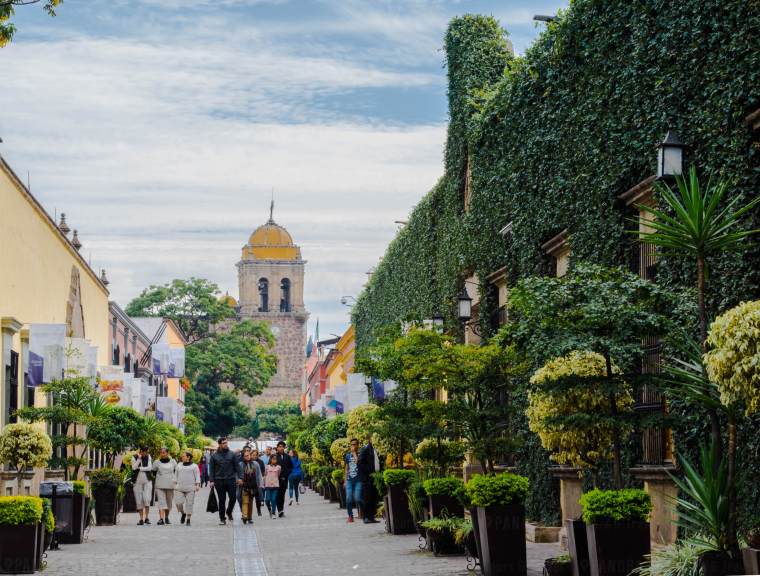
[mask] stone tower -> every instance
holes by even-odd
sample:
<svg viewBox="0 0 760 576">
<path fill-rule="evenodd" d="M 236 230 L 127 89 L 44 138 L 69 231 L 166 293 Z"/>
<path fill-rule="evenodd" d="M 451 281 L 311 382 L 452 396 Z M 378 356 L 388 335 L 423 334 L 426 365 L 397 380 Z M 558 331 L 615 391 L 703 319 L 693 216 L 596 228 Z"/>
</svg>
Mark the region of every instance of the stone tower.
<svg viewBox="0 0 760 576">
<path fill-rule="evenodd" d="M 301 257 L 300 247 L 295 244 L 287 230 L 275 223 L 270 212 L 270 220 L 255 230 L 242 250 L 241 260 L 237 263 L 239 288 L 239 318 L 268 322 L 276 339 L 275 353 L 278 359 L 278 371 L 262 394 L 247 400 L 250 406 L 269 404 L 282 400 L 299 401 L 305 360 L 306 338 L 306 323 L 309 315 L 304 306 L 303 295 L 305 261 Z"/>
</svg>

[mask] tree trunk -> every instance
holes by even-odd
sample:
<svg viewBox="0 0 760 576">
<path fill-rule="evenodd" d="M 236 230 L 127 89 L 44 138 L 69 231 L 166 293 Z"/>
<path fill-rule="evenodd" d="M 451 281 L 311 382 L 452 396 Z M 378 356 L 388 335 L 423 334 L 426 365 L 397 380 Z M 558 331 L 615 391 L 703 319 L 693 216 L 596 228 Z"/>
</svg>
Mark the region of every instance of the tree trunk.
<svg viewBox="0 0 760 576">
<path fill-rule="evenodd" d="M 613 481 L 616 489 L 623 489 L 623 483 L 621 465 L 621 444 L 620 431 L 616 421 L 613 425 Z M 618 412 L 616 402 L 616 395 L 613 391 L 609 392 L 610 414 L 614 422 L 618 418 Z M 608 353 L 605 353 L 605 358 L 607 377 L 609 383 L 613 378 L 611 359 Z"/>
<path fill-rule="evenodd" d="M 736 469 L 736 460 L 737 428 L 734 414 L 730 413 L 728 420 L 728 449 L 727 453 L 728 465 L 727 478 L 729 502 L 729 513 L 727 542 L 729 549 L 737 553 L 739 551 L 737 535 L 737 504 L 736 491 L 734 488 Z"/>
</svg>

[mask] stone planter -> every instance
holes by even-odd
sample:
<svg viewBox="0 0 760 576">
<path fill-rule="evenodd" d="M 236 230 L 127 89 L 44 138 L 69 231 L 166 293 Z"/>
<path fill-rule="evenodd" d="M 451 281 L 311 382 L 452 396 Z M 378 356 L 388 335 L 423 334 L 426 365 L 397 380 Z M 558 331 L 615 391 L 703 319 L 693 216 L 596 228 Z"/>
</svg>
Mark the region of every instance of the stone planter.
<svg viewBox="0 0 760 576">
<path fill-rule="evenodd" d="M 572 559 L 572 576 L 589 576 L 590 572 L 588 542 L 586 526 L 582 519 L 565 520 L 565 527 L 569 554 Z"/>
<path fill-rule="evenodd" d="M 416 532 L 415 523 L 411 511 L 409 510 L 408 499 L 404 486 L 395 485 L 388 487 L 388 491 L 386 497 L 386 511 L 390 532 L 395 535 L 406 534 L 412 534 Z"/>
<path fill-rule="evenodd" d="M 443 515 L 451 517 L 462 517 L 464 512 L 464 507 L 457 499 L 449 495 L 435 495 L 431 496 L 428 496 L 428 512 L 430 517 L 439 517 Z"/>
<path fill-rule="evenodd" d="M 499 506 L 477 507 L 478 527 L 480 546 L 480 561 L 484 576 L 527 576 L 527 566 L 525 532 L 525 510 L 523 505 L 517 504 Z"/>
<path fill-rule="evenodd" d="M 615 522 L 611 523 L 590 524 L 586 526 L 590 572 L 590 576 L 628 576 L 633 569 L 646 560 L 645 556 L 651 553 L 650 540 L 650 527 L 648 522 Z"/>
<path fill-rule="evenodd" d="M 544 526 L 528 522 L 526 525 L 526 538 L 528 542 L 537 543 L 554 543 L 559 541 L 559 534 L 562 527 Z"/>
<path fill-rule="evenodd" d="M 16 526 L 0 525 L 0 574 L 33 574 L 38 560 L 39 549 L 38 548 L 39 524 Z"/>
<path fill-rule="evenodd" d="M 744 574 L 760 574 L 760 549 L 749 547 L 751 548 L 744 548 L 742 551 L 744 570 Z"/>
<path fill-rule="evenodd" d="M 116 519 L 118 514 L 119 506 L 117 498 L 117 492 L 116 488 L 100 488 L 92 492 L 95 499 L 95 516 L 97 525 L 101 526 L 106 525 L 112 525 L 116 524 Z"/>
</svg>

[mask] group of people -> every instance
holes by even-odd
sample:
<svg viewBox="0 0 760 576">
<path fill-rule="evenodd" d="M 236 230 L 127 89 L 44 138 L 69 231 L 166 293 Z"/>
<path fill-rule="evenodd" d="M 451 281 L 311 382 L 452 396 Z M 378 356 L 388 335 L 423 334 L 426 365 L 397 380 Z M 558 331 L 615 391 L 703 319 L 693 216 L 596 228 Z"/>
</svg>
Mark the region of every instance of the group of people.
<svg viewBox="0 0 760 576">
<path fill-rule="evenodd" d="M 169 454 L 168 449 L 164 447 L 160 450 L 159 459 L 153 461 L 147 447 L 143 447 L 133 457 L 131 464 L 133 489 L 137 508 L 140 517 L 138 525 L 150 524 L 148 513 L 153 497 L 153 480 L 155 480 L 155 491 L 158 503 L 159 513 L 158 525 L 171 524 L 169 515 L 173 502 L 181 515 L 180 522 L 190 527 L 196 493 L 200 490 L 201 478 L 199 467 L 193 461 L 193 454 L 189 451 L 182 452 L 179 464 Z"/>
<path fill-rule="evenodd" d="M 209 457 L 207 464 L 209 486 L 213 488 L 216 494 L 220 526 L 231 520 L 236 501 L 240 506 L 243 523 L 253 523 L 253 506 L 255 502 L 258 517 L 262 515 L 262 505 L 265 505 L 271 519 L 284 517 L 285 499 L 289 491 L 290 505 L 299 503 L 299 486 L 303 476 L 301 462 L 295 450 L 286 451 L 286 444 L 281 440 L 274 450 L 268 446 L 262 455 L 254 446 L 246 445 L 239 453 L 230 450 L 227 438 L 219 437 L 217 450 Z"/>
</svg>

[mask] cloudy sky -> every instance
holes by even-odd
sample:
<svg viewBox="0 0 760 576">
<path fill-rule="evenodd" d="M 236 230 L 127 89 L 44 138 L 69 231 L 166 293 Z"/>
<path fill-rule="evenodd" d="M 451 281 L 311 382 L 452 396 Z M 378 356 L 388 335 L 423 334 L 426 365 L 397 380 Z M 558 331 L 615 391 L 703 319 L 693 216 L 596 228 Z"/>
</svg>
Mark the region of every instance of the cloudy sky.
<svg viewBox="0 0 760 576">
<path fill-rule="evenodd" d="M 341 295 L 357 295 L 401 221 L 441 174 L 447 109 L 442 41 L 449 18 L 467 12 L 493 14 L 508 31 L 516 52 L 521 54 L 542 29 L 531 20 L 534 13 L 554 14 L 567 0 L 67 0 L 54 20 L 37 5 L 17 9 L 15 41 L 1 51 L 0 152 L 24 180 L 28 173 L 32 191 L 51 214 L 65 212 L 70 226 L 79 230 L 82 251 L 96 269 L 107 268 L 113 299 L 123 306 L 148 285 L 191 276 L 207 277 L 237 298 L 236 263 L 251 231 L 268 218 L 270 196 L 274 188 L 276 220 L 291 232 L 307 260 L 306 303 L 314 321 L 319 316 L 321 336 L 341 332 L 348 324 L 348 308 L 340 304 Z"/>
</svg>

